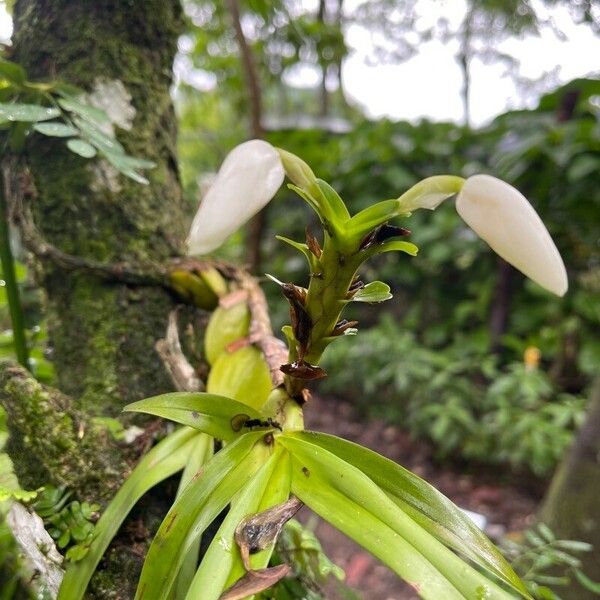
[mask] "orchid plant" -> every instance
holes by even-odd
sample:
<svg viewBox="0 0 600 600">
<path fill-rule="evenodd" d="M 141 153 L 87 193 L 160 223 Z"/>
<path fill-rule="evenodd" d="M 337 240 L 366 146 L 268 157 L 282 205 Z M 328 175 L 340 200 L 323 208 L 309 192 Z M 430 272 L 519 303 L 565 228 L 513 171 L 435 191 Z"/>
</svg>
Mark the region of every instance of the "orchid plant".
<svg viewBox="0 0 600 600">
<path fill-rule="evenodd" d="M 227 600 L 255 597 L 290 572 L 287 565 L 269 566 L 278 534 L 303 503 L 368 550 L 428 599 L 487 599 L 530 598 L 528 591 L 498 550 L 461 510 L 417 475 L 367 449 L 331 435 L 303 430 L 303 410 L 308 399 L 307 382 L 327 375 L 318 364 L 326 347 L 341 336 L 356 334 L 356 323 L 342 318 L 343 309 L 351 302 L 379 303 L 391 298 L 389 285 L 376 280 L 365 285 L 357 276 L 362 264 L 375 255 L 394 251 L 414 257 L 418 247 L 405 239 L 409 231 L 392 220 L 407 219 L 418 208 L 434 209 L 455 194 L 458 214 L 494 251 L 548 291 L 563 296 L 568 288 L 565 266 L 544 225 L 528 201 L 513 187 L 487 174 L 466 178 L 444 175 L 427 178 L 397 198 L 377 202 L 353 216 L 334 189 L 318 177 L 300 158 L 258 139 L 239 145 L 228 155 L 195 216 L 187 242 L 190 255 L 210 253 L 273 198 L 287 174 L 291 188 L 315 211 L 323 230 L 318 238 L 307 231 L 305 242 L 277 237 L 299 251 L 307 260 L 310 275 L 307 288 L 272 278 L 289 302 L 291 323 L 282 329 L 287 341 L 287 361 L 273 371 L 268 357 L 253 343 L 248 302 L 214 273 L 202 275 L 220 301 L 205 332 L 205 355 L 211 366 L 205 392 L 179 392 L 146 399 L 125 408 L 164 417 L 182 425 L 156 445 L 139 463 L 100 519 L 85 557 L 68 568 L 58 599 L 81 599 L 90 577 L 122 521 L 143 493 L 177 471 L 183 470 L 178 496 L 149 548 L 135 598 L 142 600 L 184 599 Z M 227 506 L 228 510 L 200 563 L 198 559 L 199 537 Z"/>
</svg>

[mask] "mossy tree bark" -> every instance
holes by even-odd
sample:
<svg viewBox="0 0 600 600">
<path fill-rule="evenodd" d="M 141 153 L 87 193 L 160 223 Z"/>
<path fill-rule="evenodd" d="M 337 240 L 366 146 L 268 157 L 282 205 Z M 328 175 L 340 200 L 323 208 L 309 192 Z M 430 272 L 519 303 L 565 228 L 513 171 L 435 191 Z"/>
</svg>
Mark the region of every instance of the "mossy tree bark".
<svg viewBox="0 0 600 600">
<path fill-rule="evenodd" d="M 598 498 L 600 487 L 600 377 L 595 384 L 586 421 L 580 430 L 570 451 L 557 470 L 539 515 L 539 521 L 546 523 L 560 538 L 584 541 L 594 545 L 594 551 L 582 557 L 584 573 L 593 580 L 600 581 L 600 502 Z M 562 597 L 572 600 L 591 600 L 598 597 L 595 593 L 583 589 L 576 581 L 565 592 L 562 587 L 558 591 Z"/>
<path fill-rule="evenodd" d="M 58 78 L 92 92 L 101 85 L 115 82 L 103 100 L 110 110 L 121 111 L 124 119 L 135 112 L 130 131 L 118 130 L 118 137 L 131 155 L 149 158 L 158 164 L 149 174 L 150 186 L 143 186 L 116 174 L 102 161 L 80 159 L 64 148 L 64 143 L 37 139 L 27 150 L 34 187 L 31 206 L 37 227 L 48 241 L 69 254 L 105 261 L 151 260 L 159 262 L 179 252 L 186 218 L 174 154 L 175 124 L 169 91 L 174 53 L 181 24 L 180 0 L 144 0 L 85 2 L 74 0 L 17 0 L 15 7 L 15 59 L 26 68 L 31 78 Z M 60 390 L 73 396 L 81 410 L 117 416 L 124 402 L 169 389 L 169 382 L 153 348 L 155 340 L 164 334 L 172 298 L 162 289 L 103 283 L 93 276 L 66 272 L 49 263 L 44 265 L 43 284 L 47 292 L 51 341 Z M 125 91 L 120 97 L 111 97 L 119 88 Z"/>
<path fill-rule="evenodd" d="M 17 0 L 14 7 L 14 59 L 25 67 L 31 79 L 58 79 L 78 86 L 98 99 L 106 110 L 126 126 L 116 133 L 129 154 L 151 159 L 158 165 L 147 173 L 151 183 L 146 187 L 120 176 L 101 160 L 84 160 L 65 149 L 64 141 L 35 138 L 26 149 L 26 161 L 30 176 L 26 203 L 42 236 L 61 251 L 90 260 L 112 263 L 164 263 L 180 253 L 188 216 L 179 183 L 175 152 L 175 121 L 169 90 L 177 39 L 183 23 L 180 0 L 103 0 L 85 3 L 78 0 Z M 67 270 L 50 259 L 39 263 L 40 283 L 46 292 L 50 342 L 61 395 L 35 386 L 25 373 L 11 366 L 3 371 L 1 398 L 8 409 L 12 454 L 20 481 L 29 487 L 62 482 L 70 464 L 84 464 L 88 459 L 107 475 L 93 478 L 97 487 L 73 490 L 76 497 L 106 501 L 126 471 L 127 450 L 102 436 L 97 439 L 96 452 L 107 452 L 98 465 L 87 444 L 79 444 L 76 426 L 94 415 L 118 416 L 125 403 L 173 389 L 154 346 L 165 333 L 169 313 L 178 301 L 164 287 L 132 285 L 97 277 L 93 272 Z M 133 550 L 122 540 L 109 551 L 93 584 L 92 598 L 133 598 L 137 570 L 141 564 L 140 539 Z M 52 465 L 52 454 L 39 461 L 40 443 L 30 443 L 37 437 L 49 435 L 47 413 L 59 412 L 55 428 L 69 447 Z M 16 397 L 30 387 L 35 401 L 29 407 L 19 408 Z M 68 455 L 81 451 L 82 455 L 72 462 Z M 76 487 L 86 476 L 67 482 Z M 153 507 L 154 519 L 160 516 Z"/>
</svg>

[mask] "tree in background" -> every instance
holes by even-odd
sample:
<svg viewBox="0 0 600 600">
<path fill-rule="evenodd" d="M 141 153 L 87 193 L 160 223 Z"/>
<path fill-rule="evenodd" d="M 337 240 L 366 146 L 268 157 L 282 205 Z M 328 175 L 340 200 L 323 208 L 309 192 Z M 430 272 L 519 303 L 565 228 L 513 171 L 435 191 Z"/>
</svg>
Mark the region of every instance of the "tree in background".
<svg viewBox="0 0 600 600">
<path fill-rule="evenodd" d="M 592 391 L 587 419 L 579 431 L 573 445 L 556 472 L 538 517 L 540 521 L 548 525 L 557 535 L 590 543 L 597 551 L 583 558 L 586 572 L 597 579 L 600 574 L 598 559 L 598 548 L 600 548 L 600 504 L 597 499 L 600 485 L 600 379 L 598 379 Z M 591 600 L 598 597 L 596 593 L 573 582 L 564 597 L 570 600 Z"/>
<path fill-rule="evenodd" d="M 93 165 L 68 151 L 61 140 L 37 138 L 26 146 L 26 165 L 13 166 L 7 173 L 21 183 L 27 181 L 23 207 L 49 252 L 34 244 L 28 248 L 34 253 L 47 303 L 50 342 L 59 391 L 45 392 L 21 370 L 3 362 L 1 373 L 2 402 L 7 411 L 10 434 L 9 447 L 21 485 L 36 488 L 43 483 L 68 486 L 79 498 L 102 503 L 112 497 L 128 470 L 128 449 L 93 426 L 93 417 L 116 417 L 126 402 L 171 388 L 170 378 L 153 346 L 165 333 L 169 313 L 176 305 L 176 298 L 153 276 L 127 277 L 128 263 L 161 264 L 180 253 L 188 211 L 181 192 L 175 154 L 175 120 L 169 91 L 176 44 L 184 24 L 179 0 L 135 0 L 131 2 L 74 3 L 69 0 L 17 0 L 14 6 L 14 58 L 25 67 L 32 79 L 63 79 L 104 97 L 105 104 L 115 109 L 123 127 L 118 138 L 129 152 L 149 157 L 156 163 L 146 187 L 122 177 L 102 160 Z M 103 573 L 95 580 L 95 598 L 107 598 L 116 590 L 130 596 L 142 558 L 126 549 L 127 541 L 108 556 Z M 122 264 L 122 276 L 93 268 L 97 264 Z M 75 261 L 57 259 L 74 256 Z"/>
<path fill-rule="evenodd" d="M 421 44 L 437 39 L 456 47 L 456 59 L 462 74 L 462 89 L 461 94 L 464 110 L 464 122 L 469 127 L 471 118 L 470 93 L 472 78 L 471 68 L 473 61 L 478 60 L 486 64 L 501 63 L 507 68 L 507 72 L 514 75 L 519 65 L 519 59 L 500 50 L 498 46 L 501 42 L 513 36 L 539 32 L 540 21 L 528 0 L 467 0 L 464 13 L 457 24 L 447 17 L 431 18 L 442 3 L 434 0 L 427 5 L 427 11 L 414 0 L 405 0 L 399 3 L 392 0 L 369 0 L 359 5 L 353 19 L 357 24 L 366 26 L 373 33 L 374 59 L 396 63 L 403 62 L 413 57 Z"/>
<path fill-rule="evenodd" d="M 321 1 L 316 12 L 306 12 L 299 3 L 281 0 L 274 2 L 251 2 L 235 0 L 220 2 L 191 0 L 185 3 L 186 11 L 194 26 L 188 33 L 191 47 L 188 56 L 191 66 L 215 77 L 218 86 L 199 103 L 196 93 L 193 101 L 184 103 L 184 110 L 199 114 L 198 131 L 206 130 L 204 103 L 217 107 L 224 121 L 230 121 L 232 114 L 244 115 L 248 122 L 247 127 L 239 131 L 240 138 L 263 138 L 267 120 L 290 118 L 297 121 L 298 113 L 328 116 L 332 108 L 328 81 L 334 80 L 334 88 L 338 90 L 336 111 L 344 110 L 344 102 L 341 83 L 341 63 L 346 51 L 341 27 L 342 1 L 329 2 Z M 313 65 L 321 71 L 321 83 L 317 101 L 314 93 L 300 94 L 300 105 L 294 96 L 298 96 L 285 82 L 285 71 L 302 64 Z M 249 225 L 245 248 L 245 260 L 253 272 L 257 272 L 261 261 L 261 244 L 264 236 L 267 211 L 262 211 Z"/>
</svg>

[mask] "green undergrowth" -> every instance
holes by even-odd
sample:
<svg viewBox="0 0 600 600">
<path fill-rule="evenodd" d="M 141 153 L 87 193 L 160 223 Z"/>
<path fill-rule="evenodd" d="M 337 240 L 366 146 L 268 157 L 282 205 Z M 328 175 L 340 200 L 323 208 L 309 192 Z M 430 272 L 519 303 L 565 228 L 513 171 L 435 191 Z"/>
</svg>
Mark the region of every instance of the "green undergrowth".
<svg viewBox="0 0 600 600">
<path fill-rule="evenodd" d="M 320 390 L 349 400 L 363 412 L 371 416 L 381 417 L 433 442 L 439 457 L 457 455 L 483 463 L 505 463 L 519 469 L 526 468 L 541 476 L 549 475 L 572 441 L 574 431 L 582 422 L 586 407 L 585 398 L 557 390 L 542 364 L 538 367 L 515 361 L 501 366 L 498 358 L 463 338 L 457 338 L 454 343 L 441 350 L 433 350 L 417 340 L 415 335 L 388 316 L 368 330 L 360 331 L 352 343 L 342 340 L 328 350 L 325 361 L 330 377 L 323 382 Z"/>
</svg>

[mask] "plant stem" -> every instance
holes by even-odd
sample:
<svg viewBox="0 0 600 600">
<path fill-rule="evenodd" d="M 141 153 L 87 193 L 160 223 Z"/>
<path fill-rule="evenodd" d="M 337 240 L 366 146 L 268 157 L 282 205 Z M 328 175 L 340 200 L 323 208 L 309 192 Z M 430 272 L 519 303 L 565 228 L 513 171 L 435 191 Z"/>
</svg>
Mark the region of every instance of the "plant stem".
<svg viewBox="0 0 600 600">
<path fill-rule="evenodd" d="M 347 294 L 362 260 L 356 248 L 343 249 L 339 240 L 325 232 L 322 253 L 318 261 L 317 272 L 312 272 L 304 306 L 310 320 L 311 331 L 303 361 L 317 366 L 325 349 L 332 340 L 333 331 L 347 302 Z M 305 380 L 291 375 L 285 375 L 285 389 L 291 398 L 297 398 L 305 386 Z M 295 361 L 300 349 L 291 347 L 289 357 L 290 362 Z"/>
<path fill-rule="evenodd" d="M 309 285 L 306 302 L 306 309 L 311 319 L 312 327 L 308 352 L 305 359 L 312 364 L 317 364 L 327 344 L 323 339 L 331 336 L 334 328 L 346 303 L 346 295 L 358 268 L 358 264 L 352 255 L 343 253 L 338 247 L 333 238 L 326 234 L 321 259 L 322 273 L 312 277 Z"/>
<path fill-rule="evenodd" d="M 18 362 L 24 367 L 29 369 L 28 352 L 25 334 L 24 319 L 15 270 L 14 259 L 11 251 L 8 221 L 7 207 L 4 190 L 4 180 L 0 174 L 0 259 L 7 296 L 13 332 L 13 342 Z"/>
</svg>

